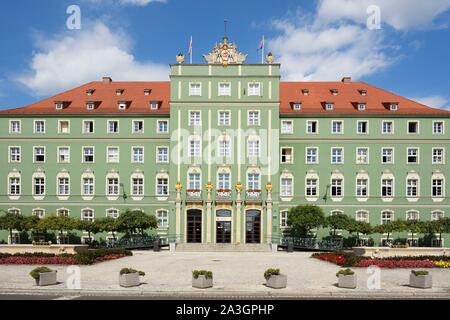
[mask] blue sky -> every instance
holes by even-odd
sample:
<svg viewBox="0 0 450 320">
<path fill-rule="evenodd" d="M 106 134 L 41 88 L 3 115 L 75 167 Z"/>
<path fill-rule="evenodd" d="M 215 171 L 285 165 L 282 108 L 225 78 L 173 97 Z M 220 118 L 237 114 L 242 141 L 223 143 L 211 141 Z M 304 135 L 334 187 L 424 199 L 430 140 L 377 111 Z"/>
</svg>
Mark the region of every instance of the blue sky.
<svg viewBox="0 0 450 320">
<path fill-rule="evenodd" d="M 2 42 L 0 69 L 0 108 L 9 108 L 28 104 L 66 89 L 109 75 L 115 80 L 166 80 L 168 76 L 168 64 L 175 62 L 175 55 L 180 51 L 187 53 L 190 35 L 194 40 L 194 62 L 202 62 L 202 54 L 209 52 L 216 41 L 220 40 L 224 33 L 223 20 L 228 19 L 228 36 L 239 45 L 239 50 L 249 54 L 247 62 L 260 63 L 260 55 L 256 50 L 262 35 L 266 36 L 266 46 L 282 64 L 284 80 L 296 81 L 309 80 L 316 81 L 339 80 L 344 76 L 367 82 L 436 107 L 450 108 L 450 83 L 448 76 L 450 69 L 450 0 L 332 0 L 310 1 L 288 0 L 269 1 L 247 0 L 243 1 L 179 0 L 154 1 L 148 0 L 41 0 L 37 1 L 19 0 L 4 0 L 0 5 L 0 31 Z M 65 23 L 69 16 L 66 12 L 69 5 L 78 5 L 81 10 L 81 30 L 68 30 Z M 370 30 L 366 21 L 375 11 L 367 12 L 368 6 L 375 4 L 380 11 L 381 29 Z"/>
</svg>

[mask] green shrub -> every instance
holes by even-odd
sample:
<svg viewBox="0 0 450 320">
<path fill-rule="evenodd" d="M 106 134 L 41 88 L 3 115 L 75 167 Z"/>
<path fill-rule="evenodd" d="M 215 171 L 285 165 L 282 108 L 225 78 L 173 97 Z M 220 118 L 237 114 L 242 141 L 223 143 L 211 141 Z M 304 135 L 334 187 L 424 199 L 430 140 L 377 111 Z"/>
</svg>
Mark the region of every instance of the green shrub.
<svg viewBox="0 0 450 320">
<path fill-rule="evenodd" d="M 136 270 L 131 268 L 122 268 L 120 271 L 120 275 L 127 274 L 138 273 L 140 277 L 141 276 L 145 276 L 146 275 L 145 272 Z"/>
<path fill-rule="evenodd" d="M 424 276 L 429 275 L 429 272 L 424 270 L 413 270 L 410 272 L 416 276 Z"/>
<path fill-rule="evenodd" d="M 213 273 L 211 271 L 201 270 L 194 270 L 192 273 L 194 278 L 197 279 L 198 279 L 199 276 L 205 276 L 206 279 L 212 279 L 213 277 Z"/>
<path fill-rule="evenodd" d="M 38 274 L 43 273 L 51 272 L 54 271 L 46 267 L 39 267 L 37 268 L 36 268 L 30 272 L 30 276 L 36 280 L 39 280 L 40 275 Z"/>
<path fill-rule="evenodd" d="M 351 275 L 354 275 L 355 273 L 351 269 L 347 268 L 348 269 L 342 269 L 338 272 L 336 273 L 336 277 L 340 278 L 338 277 L 341 275 L 347 276 Z"/>
<path fill-rule="evenodd" d="M 264 277 L 267 281 L 271 276 L 276 275 L 280 275 L 280 269 L 270 268 L 266 270 L 264 274 Z"/>
</svg>

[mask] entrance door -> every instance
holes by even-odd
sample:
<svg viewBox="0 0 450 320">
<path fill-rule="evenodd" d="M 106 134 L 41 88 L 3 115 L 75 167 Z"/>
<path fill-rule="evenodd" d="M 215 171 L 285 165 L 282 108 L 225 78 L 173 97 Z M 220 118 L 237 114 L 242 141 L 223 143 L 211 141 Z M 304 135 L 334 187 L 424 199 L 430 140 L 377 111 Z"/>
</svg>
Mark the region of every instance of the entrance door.
<svg viewBox="0 0 450 320">
<path fill-rule="evenodd" d="M 202 241 L 202 211 L 200 210 L 189 210 L 187 213 L 187 242 L 190 243 L 201 243 Z"/>
<path fill-rule="evenodd" d="M 261 241 L 261 212 L 258 210 L 248 210 L 246 213 L 246 243 L 260 243 Z"/>
<path fill-rule="evenodd" d="M 217 216 L 216 229 L 216 243 L 231 243 L 232 225 L 231 218 L 232 220 L 232 215 L 230 210 L 218 210 L 216 216 Z"/>
</svg>

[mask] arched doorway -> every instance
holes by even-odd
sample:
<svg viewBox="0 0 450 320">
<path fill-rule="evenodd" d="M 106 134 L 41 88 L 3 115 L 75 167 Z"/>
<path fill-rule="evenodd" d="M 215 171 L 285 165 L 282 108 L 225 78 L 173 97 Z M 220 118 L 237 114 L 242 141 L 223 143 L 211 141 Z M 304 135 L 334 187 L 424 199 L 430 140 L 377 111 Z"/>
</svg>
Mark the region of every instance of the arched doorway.
<svg viewBox="0 0 450 320">
<path fill-rule="evenodd" d="M 259 210 L 247 210 L 246 213 L 246 243 L 252 244 L 253 243 L 261 243 L 261 211 Z"/>
<path fill-rule="evenodd" d="M 187 243 L 201 243 L 202 241 L 202 211 L 197 209 L 192 209 L 187 211 Z"/>
<path fill-rule="evenodd" d="M 232 227 L 232 214 L 231 210 L 218 210 L 216 213 L 216 243 L 231 243 Z"/>
</svg>

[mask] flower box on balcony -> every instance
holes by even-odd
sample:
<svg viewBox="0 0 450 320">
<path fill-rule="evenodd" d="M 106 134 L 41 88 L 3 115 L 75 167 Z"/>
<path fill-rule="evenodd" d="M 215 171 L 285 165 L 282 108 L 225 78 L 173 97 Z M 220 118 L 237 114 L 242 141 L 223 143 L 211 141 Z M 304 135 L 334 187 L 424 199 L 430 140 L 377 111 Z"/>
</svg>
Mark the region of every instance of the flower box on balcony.
<svg viewBox="0 0 450 320">
<path fill-rule="evenodd" d="M 247 190 L 247 198 L 258 199 L 261 197 L 261 190 Z"/>
</svg>

